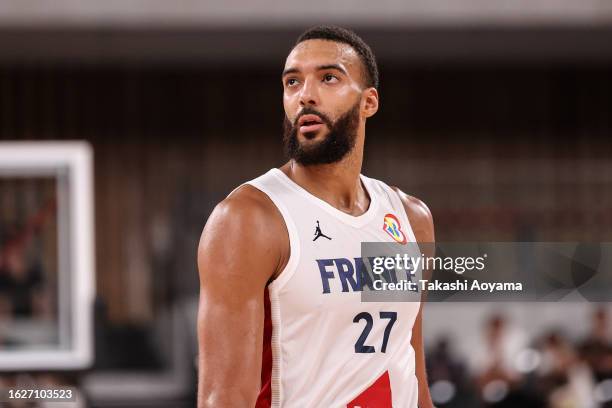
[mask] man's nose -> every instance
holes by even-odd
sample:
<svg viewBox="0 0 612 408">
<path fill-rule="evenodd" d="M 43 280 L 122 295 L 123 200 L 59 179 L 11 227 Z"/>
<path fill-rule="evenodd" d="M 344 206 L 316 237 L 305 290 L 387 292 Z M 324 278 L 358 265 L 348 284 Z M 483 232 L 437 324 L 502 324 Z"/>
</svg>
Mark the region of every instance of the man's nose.
<svg viewBox="0 0 612 408">
<path fill-rule="evenodd" d="M 319 99 L 318 90 L 316 86 L 315 80 L 309 79 L 305 81 L 305 82 L 301 90 L 300 99 L 300 104 L 302 107 L 311 106 L 317 106 L 319 103 Z"/>
</svg>

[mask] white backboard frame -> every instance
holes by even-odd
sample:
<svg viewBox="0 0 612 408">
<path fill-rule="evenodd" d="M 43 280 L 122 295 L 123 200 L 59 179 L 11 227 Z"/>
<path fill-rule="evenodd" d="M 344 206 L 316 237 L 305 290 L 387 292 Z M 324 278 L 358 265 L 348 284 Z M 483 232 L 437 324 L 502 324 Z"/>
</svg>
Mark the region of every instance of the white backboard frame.
<svg viewBox="0 0 612 408">
<path fill-rule="evenodd" d="M 68 299 L 59 299 L 69 307 L 59 306 L 58 325 L 68 324 L 71 336 L 69 349 L 47 350 L 0 350 L 0 371 L 53 370 L 68 370 L 85 369 L 93 363 L 93 312 L 95 288 L 94 213 L 93 190 L 93 154 L 91 146 L 84 141 L 48 142 L 28 141 L 26 142 L 0 142 L 0 177 L 5 176 L 17 177 L 56 176 L 61 172 L 68 172 L 65 187 L 67 191 L 68 204 L 68 228 L 67 259 L 60 260 L 60 266 L 68 266 L 70 281 Z M 62 211 L 62 203 L 58 201 L 57 212 Z M 62 316 L 62 310 L 67 310 L 66 316 Z M 60 193 L 57 200 L 63 200 Z"/>
</svg>

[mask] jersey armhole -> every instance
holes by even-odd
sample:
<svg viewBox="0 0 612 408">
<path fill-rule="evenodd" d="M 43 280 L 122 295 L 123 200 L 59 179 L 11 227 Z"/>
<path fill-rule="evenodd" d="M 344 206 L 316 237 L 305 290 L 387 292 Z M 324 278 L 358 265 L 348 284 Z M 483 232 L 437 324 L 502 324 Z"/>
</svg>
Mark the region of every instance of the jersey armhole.
<svg viewBox="0 0 612 408">
<path fill-rule="evenodd" d="M 268 197 L 279 211 L 282 217 L 288 232 L 290 251 L 289 258 L 286 265 L 276 277 L 269 282 L 268 286 L 271 291 L 278 292 L 289 280 L 296 271 L 300 253 L 299 237 L 297 233 L 297 229 L 288 210 L 274 192 L 270 191 L 260 184 L 252 181 L 245 183 L 260 191 Z"/>
<path fill-rule="evenodd" d="M 393 188 L 389 186 L 386 187 L 390 190 L 392 196 L 392 200 L 398 205 L 404 220 L 406 227 L 406 232 L 408 235 L 408 241 L 411 242 L 417 243 L 416 237 L 414 234 L 410 220 L 403 202 L 400 196 L 400 193 Z"/>
</svg>

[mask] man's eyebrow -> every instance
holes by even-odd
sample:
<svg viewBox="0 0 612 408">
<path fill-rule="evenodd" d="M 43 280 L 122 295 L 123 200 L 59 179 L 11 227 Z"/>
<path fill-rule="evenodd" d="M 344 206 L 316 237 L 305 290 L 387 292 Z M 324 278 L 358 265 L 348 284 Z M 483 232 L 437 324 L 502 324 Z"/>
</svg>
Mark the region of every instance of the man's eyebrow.
<svg viewBox="0 0 612 408">
<path fill-rule="evenodd" d="M 319 66 L 318 65 L 317 70 L 325 70 L 332 69 L 337 70 L 344 74 L 344 75 L 348 75 L 345 69 L 340 66 L 341 65 L 333 64 L 327 64 L 329 65 L 325 65 Z"/>
<path fill-rule="evenodd" d="M 299 69 L 295 68 L 288 68 L 283 71 L 282 76 L 283 77 L 289 74 L 294 73 L 298 73 L 300 72 Z"/>
<path fill-rule="evenodd" d="M 345 75 L 348 75 L 345 69 L 340 66 L 341 65 L 333 64 L 329 64 L 325 65 L 321 65 L 316 68 L 317 71 L 333 69 L 339 71 Z M 283 77 L 289 74 L 295 73 L 299 73 L 300 71 L 299 69 L 295 68 L 288 68 L 283 71 L 282 76 Z"/>
</svg>

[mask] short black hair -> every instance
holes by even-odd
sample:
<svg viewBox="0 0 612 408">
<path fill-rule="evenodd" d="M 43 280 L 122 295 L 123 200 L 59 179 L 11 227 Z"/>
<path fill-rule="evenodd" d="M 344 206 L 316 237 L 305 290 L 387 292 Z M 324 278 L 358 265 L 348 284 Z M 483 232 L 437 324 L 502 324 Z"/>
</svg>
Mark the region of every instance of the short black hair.
<svg viewBox="0 0 612 408">
<path fill-rule="evenodd" d="M 358 54 L 365 68 L 366 86 L 371 87 L 378 88 L 379 84 L 379 76 L 377 64 L 374 54 L 369 46 L 354 32 L 348 29 L 331 25 L 318 25 L 308 29 L 299 36 L 294 47 L 304 41 L 314 39 L 319 39 L 332 41 L 347 44 L 353 48 Z"/>
</svg>

